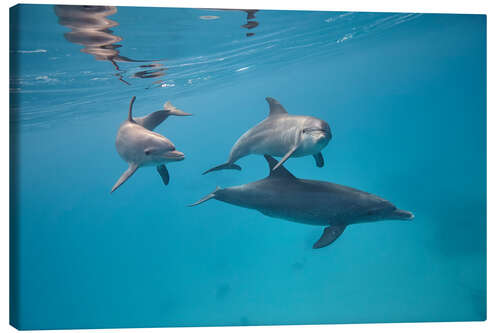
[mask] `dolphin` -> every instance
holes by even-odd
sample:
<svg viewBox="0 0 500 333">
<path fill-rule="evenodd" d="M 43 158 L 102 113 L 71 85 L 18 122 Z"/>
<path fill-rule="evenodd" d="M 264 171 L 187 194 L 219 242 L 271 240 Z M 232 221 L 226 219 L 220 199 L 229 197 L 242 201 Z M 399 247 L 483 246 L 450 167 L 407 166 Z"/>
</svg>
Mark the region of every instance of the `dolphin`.
<svg viewBox="0 0 500 333">
<path fill-rule="evenodd" d="M 290 115 L 278 101 L 268 96 L 265 100 L 268 102 L 270 110 L 269 115 L 266 119 L 250 129 L 239 138 L 232 148 L 227 162 L 223 164 L 207 170 L 202 174 L 224 169 L 230 169 L 241 170 L 241 167 L 235 164 L 238 159 L 251 154 L 256 154 L 261 155 L 268 154 L 274 156 L 283 157 L 274 169 L 282 165 L 289 157 L 300 157 L 308 155 L 313 155 L 318 167 L 324 166 L 324 160 L 321 151 L 329 142 L 332 137 L 331 130 L 327 122 L 311 116 L 294 115 Z"/>
<path fill-rule="evenodd" d="M 320 239 L 313 245 L 314 249 L 321 248 L 333 243 L 343 232 L 347 225 L 365 222 L 373 222 L 383 220 L 412 220 L 415 216 L 410 212 L 398 209 L 390 202 L 375 195 L 345 186 L 323 181 L 300 179 L 291 174 L 283 165 L 276 168 L 278 161 L 268 155 L 264 155 L 269 165 L 270 172 L 268 177 L 252 183 L 222 189 L 218 187 L 213 192 L 189 206 L 198 205 L 210 199 L 214 199 L 234 205 L 257 210 L 268 216 L 305 224 L 326 226 Z"/>
<path fill-rule="evenodd" d="M 122 123 L 117 133 L 115 145 L 120 156 L 129 164 L 129 168 L 124 172 L 112 188 L 111 193 L 124 183 L 127 179 L 131 177 L 140 166 L 156 166 L 164 184 L 167 185 L 169 181 L 169 175 L 165 163 L 183 160 L 184 154 L 176 150 L 174 144 L 167 138 L 152 131 L 170 115 L 183 116 L 190 116 L 191 114 L 182 111 L 174 107 L 170 102 L 165 102 L 163 110 L 157 111 L 143 117 L 132 117 L 132 108 L 136 97 L 133 95 L 129 108 L 128 119 Z"/>
</svg>

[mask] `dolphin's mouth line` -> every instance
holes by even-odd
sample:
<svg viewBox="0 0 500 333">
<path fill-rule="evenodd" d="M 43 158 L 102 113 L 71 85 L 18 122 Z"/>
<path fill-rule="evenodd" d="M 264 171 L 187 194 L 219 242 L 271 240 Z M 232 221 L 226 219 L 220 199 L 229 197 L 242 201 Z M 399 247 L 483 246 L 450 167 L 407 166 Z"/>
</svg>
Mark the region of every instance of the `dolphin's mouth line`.
<svg viewBox="0 0 500 333">
<path fill-rule="evenodd" d="M 321 137 L 324 139 L 330 140 L 332 137 L 331 131 L 327 129 L 319 128 L 306 128 L 305 130 L 304 128 L 304 133 L 307 133 L 311 135 Z"/>
<path fill-rule="evenodd" d="M 315 132 L 319 132 L 329 135 L 331 135 L 331 133 L 328 129 L 316 128 L 308 128 L 304 129 L 305 134 L 306 133 Z"/>
<path fill-rule="evenodd" d="M 179 161 L 184 159 L 185 157 L 185 156 L 182 152 L 175 150 L 171 151 L 169 151 L 164 155 L 166 159 L 172 160 Z"/>
</svg>

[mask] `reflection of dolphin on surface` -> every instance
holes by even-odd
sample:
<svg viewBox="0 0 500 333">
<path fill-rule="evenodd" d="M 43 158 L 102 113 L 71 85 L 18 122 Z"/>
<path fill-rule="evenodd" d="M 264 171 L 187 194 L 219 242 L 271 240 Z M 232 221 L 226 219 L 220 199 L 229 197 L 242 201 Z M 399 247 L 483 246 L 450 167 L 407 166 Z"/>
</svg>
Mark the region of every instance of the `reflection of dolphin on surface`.
<svg viewBox="0 0 500 333">
<path fill-rule="evenodd" d="M 264 155 L 269 165 L 270 173 L 268 177 L 252 183 L 222 189 L 218 188 L 214 191 L 190 206 L 198 205 L 210 199 L 214 199 L 238 206 L 257 210 L 268 216 L 311 225 L 323 225 L 327 226 L 319 240 L 314 244 L 313 248 L 325 247 L 335 241 L 342 233 L 347 225 L 365 222 L 373 222 L 383 220 L 411 220 L 415 216 L 410 212 L 398 209 L 390 202 L 375 195 L 352 188 L 328 182 L 302 179 L 296 178 L 283 166 L 275 168 L 278 162 L 269 155 Z"/>
<path fill-rule="evenodd" d="M 244 11 L 247 13 L 247 23 L 241 26 L 243 28 L 249 29 L 247 30 L 253 29 L 259 25 L 259 22 L 257 21 L 252 21 L 250 20 L 255 19 L 255 13 L 259 11 L 257 10 L 241 10 Z M 255 35 L 253 34 L 255 33 L 247 32 L 246 35 L 248 37 Z"/>
<path fill-rule="evenodd" d="M 116 62 L 147 62 L 151 60 L 136 60 L 120 55 L 119 48 L 123 45 L 115 44 L 123 40 L 122 38 L 113 34 L 112 28 L 118 26 L 117 22 L 106 18 L 118 12 L 116 6 L 89 6 L 67 5 L 56 5 L 54 8 L 56 14 L 59 18 L 59 23 L 73 30 L 64 34 L 65 38 L 70 42 L 83 45 L 82 52 L 93 55 L 96 60 L 110 61 L 117 71 L 121 70 Z M 123 78 L 119 75 L 121 81 L 128 84 Z M 135 77 L 142 77 L 140 74 Z M 159 64 L 154 65 L 159 67 Z"/>
<path fill-rule="evenodd" d="M 241 167 L 235 164 L 237 160 L 245 156 L 252 154 L 264 155 L 265 154 L 282 157 L 276 168 L 285 162 L 289 157 L 300 157 L 308 155 L 313 155 L 318 167 L 324 166 L 324 160 L 321 151 L 329 142 L 332 136 L 329 125 L 323 120 L 310 116 L 290 115 L 278 101 L 268 96 L 265 100 L 268 102 L 270 110 L 268 117 L 257 125 L 250 129 L 239 138 L 232 148 L 227 162 L 223 164 L 207 170 L 203 174 L 218 170 L 227 169 L 241 170 Z"/>
<path fill-rule="evenodd" d="M 130 102 L 128 118 L 119 128 L 116 139 L 116 148 L 121 157 L 129 164 L 129 168 L 125 171 L 112 188 L 111 192 L 115 191 L 122 184 L 141 166 L 156 166 L 159 173 L 165 185 L 169 184 L 169 172 L 164 164 L 170 162 L 179 161 L 184 159 L 184 154 L 176 150 L 174 144 L 167 138 L 152 131 L 170 115 L 183 116 L 187 116 L 191 115 L 176 108 L 167 101 L 164 105 L 164 109 L 159 111 L 154 112 L 144 117 L 132 117 L 132 109 L 135 99 L 135 95 Z"/>
<path fill-rule="evenodd" d="M 258 26 L 258 22 L 254 21 L 250 21 L 245 24 L 240 27 L 242 27 L 248 29 L 252 29 Z"/>
<path fill-rule="evenodd" d="M 55 12 L 59 19 L 59 24 L 72 29 L 71 32 L 65 33 L 65 37 L 68 41 L 85 46 L 81 51 L 93 55 L 96 60 L 108 60 L 118 69 L 117 61 L 130 62 L 141 62 L 141 60 L 134 60 L 120 55 L 118 49 L 122 46 L 113 44 L 122 41 L 121 37 L 113 35 L 113 31 L 109 29 L 119 25 L 116 21 L 108 19 L 107 16 L 117 13 L 117 8 L 113 6 L 86 6 L 64 5 L 55 5 Z"/>
<path fill-rule="evenodd" d="M 247 13 L 247 20 L 255 19 L 255 12 L 256 14 L 259 10 L 242 9 L 241 10 Z"/>
<path fill-rule="evenodd" d="M 155 78 L 160 77 L 164 75 L 167 69 L 160 64 L 158 63 L 152 63 L 154 64 L 145 65 L 141 65 L 140 68 L 148 68 L 148 69 L 137 72 L 133 75 L 134 77 L 143 78 Z"/>
<path fill-rule="evenodd" d="M 260 10 L 250 9 L 227 9 L 217 8 L 213 10 L 233 11 L 241 11 L 246 13 L 247 15 L 246 20 L 247 20 L 246 24 L 241 25 L 241 27 L 249 30 L 254 28 L 258 26 L 260 22 L 254 21 L 250 21 L 256 19 L 255 14 Z M 254 35 L 254 33 L 248 32 L 247 31 L 246 36 L 249 37 Z"/>
</svg>

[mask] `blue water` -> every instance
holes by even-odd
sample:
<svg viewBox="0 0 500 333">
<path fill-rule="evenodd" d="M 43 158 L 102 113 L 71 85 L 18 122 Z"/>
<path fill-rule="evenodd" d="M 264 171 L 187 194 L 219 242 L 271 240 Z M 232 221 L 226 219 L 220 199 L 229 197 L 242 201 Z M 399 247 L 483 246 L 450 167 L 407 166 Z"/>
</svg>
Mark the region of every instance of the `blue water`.
<svg viewBox="0 0 500 333">
<path fill-rule="evenodd" d="M 454 15 L 277 11 L 258 11 L 249 20 L 245 11 L 120 7 L 108 19 L 114 22 L 105 35 L 115 42 L 92 49 L 68 39 L 69 23 L 57 16 L 53 6 L 23 5 L 11 9 L 11 140 L 12 200 L 11 323 L 24 329 L 229 325 L 450 321 L 486 320 L 486 17 L 481 15 Z M 386 221 L 350 226 L 333 245 L 313 251 L 312 245 L 322 233 L 322 228 L 267 217 L 260 213 L 213 200 L 191 209 L 186 206 L 216 188 L 248 183 L 265 177 L 269 169 L 261 156 L 249 156 L 239 161 L 243 171 L 221 171 L 202 176 L 203 171 L 225 161 L 233 143 L 243 132 L 268 116 L 267 95 L 278 99 L 290 113 L 320 117 L 332 126 L 333 139 L 323 152 L 326 166 L 317 169 L 311 156 L 287 161 L 286 166 L 297 177 L 335 182 L 374 193 L 415 214 L 412 222 Z M 118 127 L 126 118 L 131 96 L 137 95 L 134 112 L 138 117 L 159 109 L 168 100 L 194 117 L 170 117 L 156 129 L 187 155 L 184 161 L 168 164 L 171 182 L 166 188 L 153 168 L 142 168 L 112 195 L 110 189 L 127 166 L 115 150 L 114 141 Z M 112 52 L 111 58 L 101 58 L 100 52 Z"/>
</svg>

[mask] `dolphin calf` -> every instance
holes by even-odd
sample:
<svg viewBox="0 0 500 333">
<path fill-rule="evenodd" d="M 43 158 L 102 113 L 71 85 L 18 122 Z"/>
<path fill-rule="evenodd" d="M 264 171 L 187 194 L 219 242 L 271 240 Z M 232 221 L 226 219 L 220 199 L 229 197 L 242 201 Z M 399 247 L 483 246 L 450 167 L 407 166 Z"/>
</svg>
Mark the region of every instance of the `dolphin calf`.
<svg viewBox="0 0 500 333">
<path fill-rule="evenodd" d="M 169 183 L 169 175 L 165 163 L 183 160 L 184 154 L 176 150 L 174 144 L 167 138 L 152 131 L 170 115 L 183 116 L 187 116 L 192 115 L 176 108 L 167 101 L 164 105 L 164 109 L 159 111 L 154 112 L 144 117 L 132 117 L 132 108 L 136 97 L 133 95 L 129 108 L 128 119 L 123 122 L 118 131 L 115 144 L 119 154 L 130 166 L 120 177 L 111 190 L 111 194 L 115 190 L 134 174 L 137 169 L 142 166 L 156 166 L 159 173 L 165 185 Z"/>
<path fill-rule="evenodd" d="M 276 167 L 279 163 L 269 155 L 264 155 L 270 167 L 270 173 L 268 177 L 252 183 L 222 189 L 217 187 L 215 191 L 189 206 L 198 205 L 210 199 L 214 199 L 238 206 L 257 210 L 268 216 L 305 224 L 327 226 L 319 240 L 313 245 L 314 249 L 325 247 L 335 241 L 343 232 L 347 225 L 365 222 L 373 222 L 383 220 L 412 220 L 415 216 L 410 212 L 398 209 L 390 202 L 375 195 L 352 188 L 328 182 L 302 179 L 296 178 L 283 166 Z"/>
<path fill-rule="evenodd" d="M 245 156 L 252 154 L 277 156 L 282 158 L 275 168 L 280 167 L 289 157 L 300 157 L 308 155 L 313 155 L 318 167 L 324 166 L 324 160 L 321 151 L 329 142 L 332 136 L 329 125 L 323 120 L 310 116 L 290 115 L 278 101 L 268 96 L 265 100 L 268 102 L 270 110 L 268 117 L 257 125 L 250 129 L 239 138 L 232 148 L 227 162 L 223 164 L 207 170 L 202 174 L 224 169 L 230 169 L 241 170 L 241 167 L 235 164 L 237 160 Z"/>
</svg>

